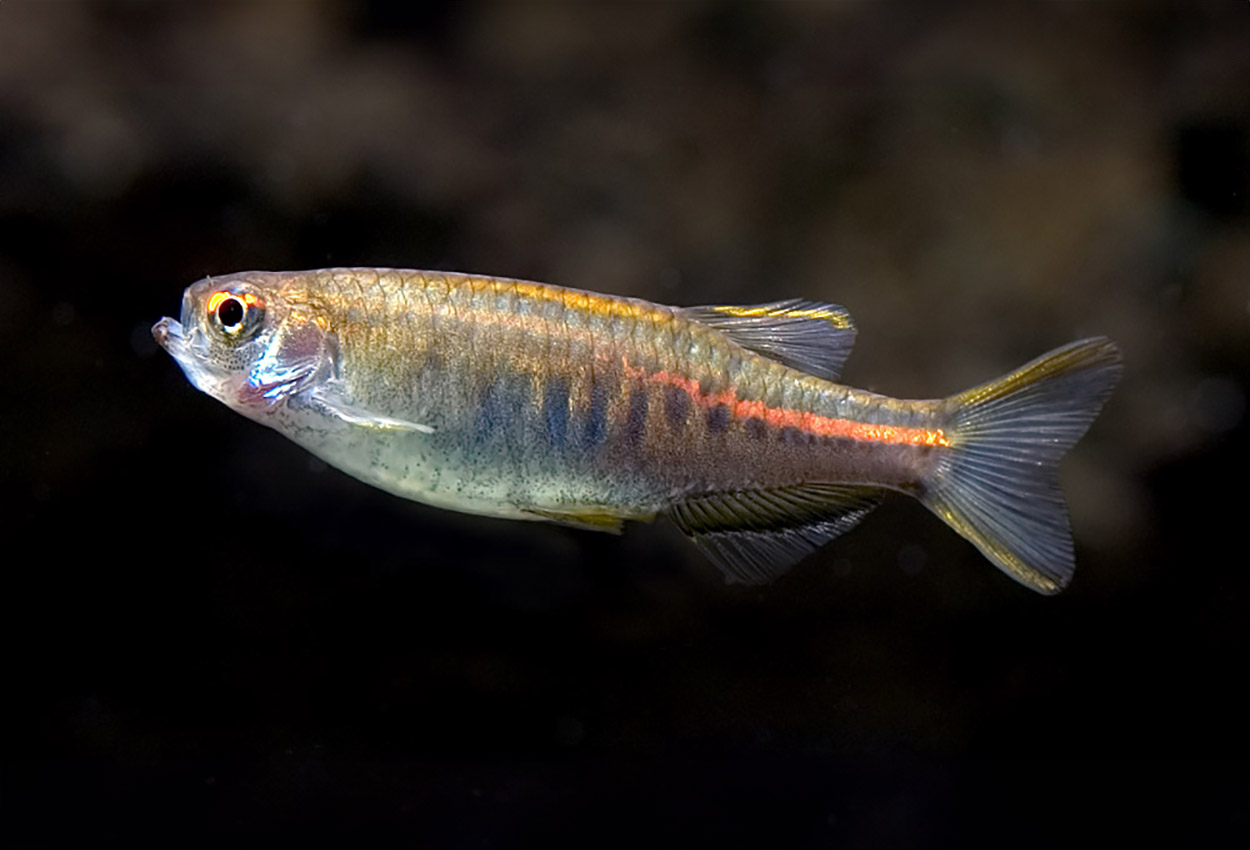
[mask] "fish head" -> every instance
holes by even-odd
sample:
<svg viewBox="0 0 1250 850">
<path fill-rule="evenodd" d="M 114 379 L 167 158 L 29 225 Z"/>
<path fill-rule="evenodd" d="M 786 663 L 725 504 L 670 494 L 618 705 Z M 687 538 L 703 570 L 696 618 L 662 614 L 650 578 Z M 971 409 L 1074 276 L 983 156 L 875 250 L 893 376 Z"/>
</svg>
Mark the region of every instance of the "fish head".
<svg viewBox="0 0 1250 850">
<path fill-rule="evenodd" d="M 206 278 L 188 286 L 183 295 L 180 321 L 165 316 L 151 328 L 155 339 L 175 360 L 195 387 L 248 417 L 257 418 L 280 404 L 328 379 L 333 374 L 336 349 L 325 318 L 308 305 L 297 303 L 285 294 L 281 273 L 247 272 L 222 277 Z"/>
</svg>

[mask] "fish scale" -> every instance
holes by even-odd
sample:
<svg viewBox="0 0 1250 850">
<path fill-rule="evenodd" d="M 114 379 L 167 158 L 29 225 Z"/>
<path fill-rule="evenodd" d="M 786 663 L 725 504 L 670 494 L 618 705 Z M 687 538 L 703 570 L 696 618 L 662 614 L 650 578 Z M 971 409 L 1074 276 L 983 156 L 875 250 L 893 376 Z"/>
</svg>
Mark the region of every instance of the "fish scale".
<svg viewBox="0 0 1250 850">
<path fill-rule="evenodd" d="M 1099 337 L 1060 348 L 1007 376 L 947 399 L 898 400 L 835 382 L 856 334 L 848 312 L 836 305 L 799 300 L 683 308 L 512 279 L 394 269 L 328 269 L 305 272 L 246 272 L 202 280 L 186 290 L 181 321 L 162 319 L 153 332 L 197 387 L 247 416 L 278 430 L 336 467 L 400 496 L 468 512 L 618 531 L 623 520 L 669 516 L 733 581 L 767 581 L 865 516 L 889 490 L 916 496 L 1011 576 L 1040 592 L 1057 592 L 1073 574 L 1072 544 L 1056 472 L 1059 459 L 1092 422 L 1119 375 L 1119 350 Z"/>
</svg>

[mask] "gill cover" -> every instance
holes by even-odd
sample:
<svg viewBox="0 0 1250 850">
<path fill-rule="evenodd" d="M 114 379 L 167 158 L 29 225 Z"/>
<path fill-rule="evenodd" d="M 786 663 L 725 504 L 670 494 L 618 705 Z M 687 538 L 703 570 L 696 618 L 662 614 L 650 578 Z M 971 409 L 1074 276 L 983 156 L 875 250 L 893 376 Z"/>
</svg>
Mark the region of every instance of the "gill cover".
<svg viewBox="0 0 1250 850">
<path fill-rule="evenodd" d="M 247 374 L 247 380 L 240 391 L 240 401 L 246 403 L 263 402 L 270 405 L 329 380 L 333 373 L 333 366 L 337 353 L 333 337 L 327 332 L 325 320 L 292 308 L 284 320 L 275 325 Z"/>
</svg>

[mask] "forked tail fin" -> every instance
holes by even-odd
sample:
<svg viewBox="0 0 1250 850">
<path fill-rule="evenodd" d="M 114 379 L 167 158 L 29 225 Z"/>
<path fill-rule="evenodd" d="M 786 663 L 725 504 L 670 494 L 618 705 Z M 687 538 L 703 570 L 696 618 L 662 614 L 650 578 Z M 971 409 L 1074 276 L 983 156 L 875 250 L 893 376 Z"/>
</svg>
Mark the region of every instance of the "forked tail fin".
<svg viewBox="0 0 1250 850">
<path fill-rule="evenodd" d="M 1058 462 L 1086 431 L 1115 386 L 1121 370 L 1119 350 L 1109 339 L 1099 337 L 1075 342 L 1051 352 L 1001 378 L 947 399 L 953 409 L 947 432 L 951 445 L 923 484 L 920 500 L 1012 577 L 1040 593 L 1053 594 L 1067 586 L 1074 569 L 1073 547 L 1066 508 L 1058 483 Z"/>
</svg>

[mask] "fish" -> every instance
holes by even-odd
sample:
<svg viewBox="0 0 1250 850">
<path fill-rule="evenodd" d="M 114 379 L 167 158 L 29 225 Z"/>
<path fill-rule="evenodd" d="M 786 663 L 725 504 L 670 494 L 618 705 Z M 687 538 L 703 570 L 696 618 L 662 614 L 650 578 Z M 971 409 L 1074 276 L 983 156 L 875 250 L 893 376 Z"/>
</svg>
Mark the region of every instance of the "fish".
<svg viewBox="0 0 1250 850">
<path fill-rule="evenodd" d="M 733 583 L 765 584 L 861 520 L 894 491 L 915 497 L 1013 579 L 1044 595 L 1068 586 L 1074 570 L 1074 545 L 1057 471 L 1060 459 L 1085 433 L 1110 395 L 1123 367 L 1118 346 L 1103 336 L 1071 342 L 989 383 L 943 398 L 906 401 L 837 383 L 856 336 L 856 324 L 841 305 L 794 298 L 759 304 L 678 307 L 522 280 L 448 272 L 373 268 L 333 268 L 290 272 L 251 271 L 204 278 L 184 290 L 180 320 L 161 318 L 151 332 L 195 387 L 246 417 L 278 431 L 328 464 L 394 495 L 454 511 L 620 533 L 624 522 L 668 517 Z"/>
</svg>

